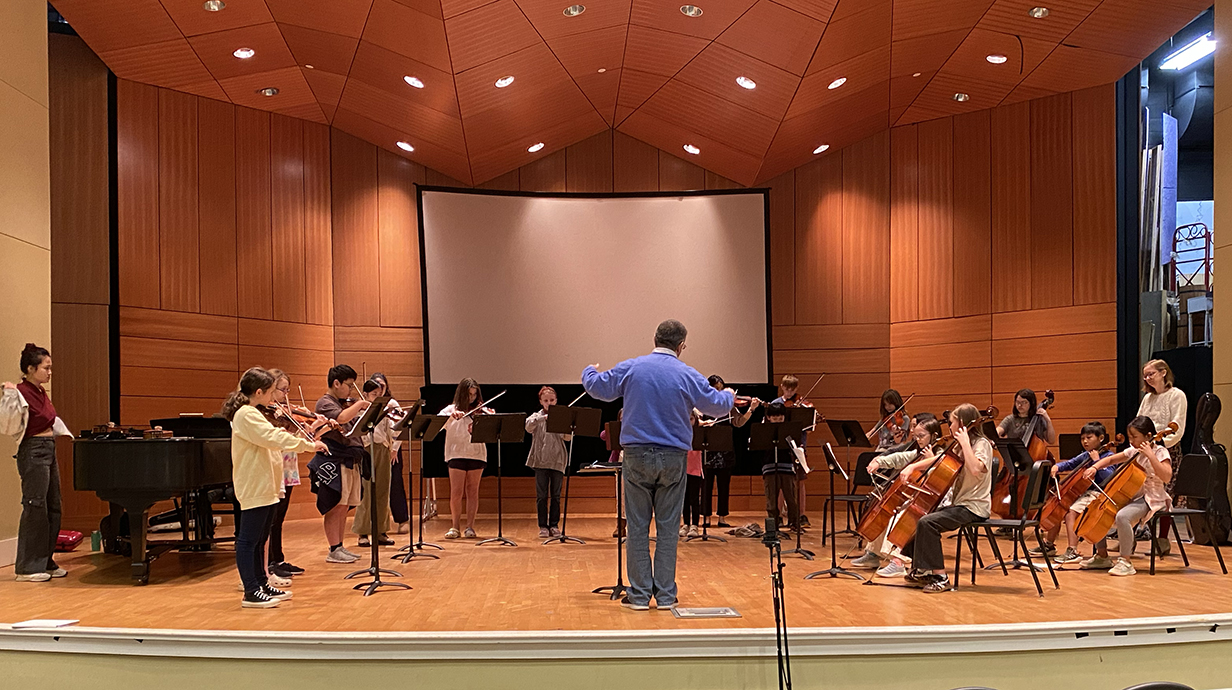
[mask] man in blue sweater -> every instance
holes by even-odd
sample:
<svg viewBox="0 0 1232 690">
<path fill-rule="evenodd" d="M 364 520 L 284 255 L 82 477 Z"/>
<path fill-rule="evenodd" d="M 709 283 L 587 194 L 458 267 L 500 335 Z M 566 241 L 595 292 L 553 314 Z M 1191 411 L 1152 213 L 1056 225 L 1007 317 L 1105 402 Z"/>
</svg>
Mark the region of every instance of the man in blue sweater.
<svg viewBox="0 0 1232 690">
<path fill-rule="evenodd" d="M 692 445 L 691 411 L 695 408 L 710 416 L 726 415 L 734 406 L 734 391 L 710 388 L 706 378 L 678 358 L 685 348 L 686 329 L 681 322 L 669 318 L 656 328 L 653 353 L 622 362 L 607 372 L 599 372 L 594 364 L 583 369 L 582 382 L 587 393 L 598 400 L 611 401 L 624 397 L 620 442 L 624 449 L 624 487 L 628 531 L 627 550 L 629 590 L 621 605 L 636 610 L 648 610 L 652 594 L 659 609 L 673 608 L 678 600 L 675 573 L 678 532 L 684 500 L 687 453 Z M 652 565 L 649 547 L 649 528 L 652 517 L 656 522 L 656 548 Z"/>
</svg>

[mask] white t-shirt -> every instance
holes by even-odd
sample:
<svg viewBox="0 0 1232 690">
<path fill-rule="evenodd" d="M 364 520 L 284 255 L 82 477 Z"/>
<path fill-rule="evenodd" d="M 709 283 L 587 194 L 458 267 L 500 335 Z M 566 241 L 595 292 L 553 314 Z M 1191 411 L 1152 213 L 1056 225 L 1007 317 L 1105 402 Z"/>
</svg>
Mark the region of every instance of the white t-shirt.
<svg viewBox="0 0 1232 690">
<path fill-rule="evenodd" d="M 964 458 L 965 462 L 981 462 L 985 470 L 978 476 L 971 475 L 965 468 L 960 471 L 951 493 L 951 505 L 964 506 L 980 517 L 987 518 L 991 515 L 991 499 L 993 446 L 988 439 L 981 437 L 970 440 L 976 459 Z"/>
<path fill-rule="evenodd" d="M 1145 457 L 1135 447 L 1129 447 L 1124 453 L 1146 471 L 1146 480 L 1139 495 L 1144 497 L 1152 513 L 1165 509 L 1170 505 L 1170 498 L 1167 493 L 1165 483 L 1156 475 L 1150 460 Z M 1170 454 L 1168 450 L 1160 445 L 1155 445 L 1155 452 L 1157 459 L 1162 463 L 1170 464 Z"/>
<path fill-rule="evenodd" d="M 486 444 L 471 442 L 471 431 L 473 423 L 473 415 L 470 417 L 447 420 L 444 427 L 446 435 L 445 446 L 445 460 L 460 459 L 473 459 L 486 462 Z M 451 403 L 439 412 L 439 416 L 450 416 L 457 408 Z"/>
</svg>

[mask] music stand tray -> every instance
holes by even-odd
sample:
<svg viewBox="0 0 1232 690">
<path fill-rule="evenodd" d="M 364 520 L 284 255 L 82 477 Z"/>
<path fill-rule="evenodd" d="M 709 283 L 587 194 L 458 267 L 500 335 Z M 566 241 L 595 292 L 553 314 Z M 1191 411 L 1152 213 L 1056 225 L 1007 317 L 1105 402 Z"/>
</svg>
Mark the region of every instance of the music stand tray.
<svg viewBox="0 0 1232 690">
<path fill-rule="evenodd" d="M 603 411 L 597 408 L 592 408 L 551 405 L 548 410 L 546 429 L 549 433 L 569 434 L 565 482 L 565 497 L 562 514 L 561 535 L 552 537 L 543 542 L 544 545 L 555 542 L 585 544 L 584 540 L 567 535 L 568 502 L 571 473 L 573 447 L 576 436 L 599 437 Z"/>
<path fill-rule="evenodd" d="M 694 426 L 693 431 L 692 450 L 703 452 L 703 474 L 704 472 L 704 454 L 711 451 L 734 451 L 733 436 L 733 427 L 726 425 L 718 426 Z M 688 536 L 684 539 L 686 543 L 694 540 L 726 542 L 727 540 L 721 537 L 708 534 L 708 515 L 702 521 L 702 531 L 701 535 Z"/>
<path fill-rule="evenodd" d="M 528 416 L 524 413 L 499 413 L 495 414 L 475 415 L 471 431 L 471 441 L 475 443 L 495 443 L 497 447 L 498 507 L 498 537 L 481 540 L 475 546 L 480 546 L 491 543 L 516 547 L 516 542 L 503 536 L 503 504 L 501 448 L 504 443 L 521 443 L 526 436 L 525 421 Z"/>
</svg>

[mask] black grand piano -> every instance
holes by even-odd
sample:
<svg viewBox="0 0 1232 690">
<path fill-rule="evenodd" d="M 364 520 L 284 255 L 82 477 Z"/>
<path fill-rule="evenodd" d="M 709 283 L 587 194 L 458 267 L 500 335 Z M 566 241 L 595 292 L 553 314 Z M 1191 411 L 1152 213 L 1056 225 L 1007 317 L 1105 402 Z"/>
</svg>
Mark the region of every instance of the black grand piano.
<svg viewBox="0 0 1232 690">
<path fill-rule="evenodd" d="M 104 550 L 111 553 L 125 553 L 131 545 L 131 576 L 141 584 L 148 583 L 150 563 L 164 551 L 207 548 L 214 543 L 232 540 L 214 538 L 211 491 L 226 487 L 232 480 L 229 421 L 222 419 L 184 417 L 150 421 L 153 427 L 160 426 L 174 434 L 171 438 L 82 438 L 74 440 L 73 477 L 74 489 L 95 492 L 99 498 L 111 503 L 111 513 L 100 526 L 104 539 Z M 182 532 L 179 539 L 147 539 L 148 511 L 156 502 L 175 498 Z"/>
</svg>

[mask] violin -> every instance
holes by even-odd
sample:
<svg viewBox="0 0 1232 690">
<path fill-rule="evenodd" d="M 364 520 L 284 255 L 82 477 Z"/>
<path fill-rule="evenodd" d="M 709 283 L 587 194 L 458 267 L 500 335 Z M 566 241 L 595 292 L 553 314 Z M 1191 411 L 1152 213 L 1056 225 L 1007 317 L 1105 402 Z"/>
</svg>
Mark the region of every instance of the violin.
<svg viewBox="0 0 1232 690">
<path fill-rule="evenodd" d="M 916 393 L 911 393 L 898 408 L 888 415 L 884 415 L 881 421 L 870 430 L 866 435 L 866 439 L 871 439 L 880 432 L 881 429 L 891 423 L 896 427 L 895 434 L 895 439 L 896 443 L 901 443 L 901 439 L 905 418 L 904 410 L 906 406 L 914 397 Z"/>
<path fill-rule="evenodd" d="M 784 398 L 782 405 L 789 408 L 793 407 L 816 408 L 808 399 L 809 396 L 820 382 L 827 375 L 823 372 L 803 396 L 797 395 L 790 399 Z"/>
<path fill-rule="evenodd" d="M 755 401 L 763 407 L 769 404 L 767 402 L 756 397 L 752 396 L 746 396 L 736 395 L 733 406 L 737 408 L 743 407 L 747 407 Z"/>
<path fill-rule="evenodd" d="M 1093 544 L 1105 538 L 1114 525 L 1117 512 L 1139 495 L 1147 478 L 1146 470 L 1138 463 L 1130 461 L 1125 463 L 1100 491 L 1102 495 L 1090 504 L 1076 522 L 1075 534 Z M 1176 422 L 1170 422 L 1168 426 L 1154 435 L 1149 442 L 1155 444 L 1159 443 L 1163 438 L 1176 432 L 1180 428 Z"/>
<path fill-rule="evenodd" d="M 1080 465 L 1071 472 L 1064 481 L 1054 480 L 1055 488 L 1041 509 L 1039 516 L 1041 529 L 1048 531 L 1061 524 L 1068 509 L 1079 497 L 1091 488 L 1093 480 L 1084 477 L 1084 470 L 1095 462 L 1104 451 L 1114 451 L 1125 439 L 1123 434 L 1118 433 L 1113 439 L 1090 452 Z"/>
</svg>

